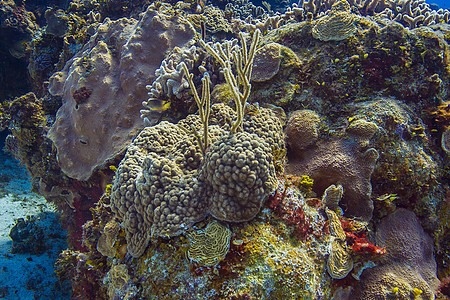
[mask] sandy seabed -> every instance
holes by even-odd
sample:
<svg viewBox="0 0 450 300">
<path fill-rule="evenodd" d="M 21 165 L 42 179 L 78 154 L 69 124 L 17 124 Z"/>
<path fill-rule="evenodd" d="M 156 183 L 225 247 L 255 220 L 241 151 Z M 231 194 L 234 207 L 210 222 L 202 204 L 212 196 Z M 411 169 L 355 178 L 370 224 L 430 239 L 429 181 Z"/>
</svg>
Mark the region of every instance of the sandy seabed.
<svg viewBox="0 0 450 300">
<path fill-rule="evenodd" d="M 26 170 L 12 157 L 0 150 L 0 299 L 70 299 L 70 287 L 68 283 L 60 283 L 54 271 L 54 264 L 61 250 L 66 248 L 65 232 L 61 228 L 56 210 L 52 204 L 46 202 L 45 198 L 31 192 L 30 178 Z M 21 253 L 12 253 L 13 242 L 9 235 L 17 219 L 23 218 L 25 221 L 27 217 L 33 217 L 36 226 L 43 230 L 45 238 L 45 252 L 41 254 Z"/>
</svg>

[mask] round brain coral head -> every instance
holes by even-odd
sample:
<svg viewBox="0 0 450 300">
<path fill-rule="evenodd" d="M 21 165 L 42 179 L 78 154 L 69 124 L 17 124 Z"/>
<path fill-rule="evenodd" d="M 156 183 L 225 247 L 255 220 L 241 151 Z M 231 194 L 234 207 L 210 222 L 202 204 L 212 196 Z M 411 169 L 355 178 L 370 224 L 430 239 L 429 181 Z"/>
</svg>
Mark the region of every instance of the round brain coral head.
<svg viewBox="0 0 450 300">
<path fill-rule="evenodd" d="M 263 202 L 269 193 L 273 192 L 277 185 L 277 180 L 274 167 L 272 163 L 272 156 L 270 147 L 264 140 L 254 134 L 243 132 L 224 136 L 212 145 L 209 152 L 205 156 L 203 168 L 203 179 L 206 183 L 208 196 L 210 200 L 209 205 L 211 214 L 218 219 L 229 221 L 246 221 L 251 219 L 258 213 Z"/>
<path fill-rule="evenodd" d="M 295 153 L 300 153 L 306 148 L 316 142 L 319 136 L 319 132 L 320 118 L 318 114 L 314 111 L 304 109 L 306 110 L 298 110 L 292 113 L 287 123 L 285 132 L 287 137 L 287 143 L 292 151 Z"/>
</svg>

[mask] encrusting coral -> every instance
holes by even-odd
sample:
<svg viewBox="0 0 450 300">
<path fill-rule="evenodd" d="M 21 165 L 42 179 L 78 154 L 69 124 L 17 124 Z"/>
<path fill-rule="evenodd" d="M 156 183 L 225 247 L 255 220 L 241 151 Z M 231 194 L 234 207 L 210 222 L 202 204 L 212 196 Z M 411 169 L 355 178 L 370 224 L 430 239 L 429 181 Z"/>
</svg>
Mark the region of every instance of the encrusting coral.
<svg viewBox="0 0 450 300">
<path fill-rule="evenodd" d="M 346 0 L 342 0 L 333 4 L 330 10 L 328 10 L 326 15 L 322 17 L 315 21 L 312 31 L 313 37 L 319 39 L 323 41 L 328 41 L 332 40 L 337 41 L 342 40 L 347 38 L 356 32 L 356 27 L 354 23 L 354 20 L 357 16 L 351 13 L 350 6 Z"/>
<path fill-rule="evenodd" d="M 346 215 L 357 217 L 366 222 L 372 218 L 373 204 L 370 198 L 372 189 L 370 179 L 379 155 L 374 148 L 367 149 L 368 140 L 374 133 L 374 123 L 369 126 L 370 122 L 365 122 L 361 130 L 350 130 L 349 138 L 337 138 L 321 139 L 314 143 L 309 142 L 315 139 L 314 129 L 318 121 L 317 117 L 312 118 L 316 124 L 294 121 L 297 117 L 293 114 L 288 122 L 285 130 L 287 134 L 287 142 L 294 150 L 303 147 L 302 143 L 315 145 L 302 151 L 293 151 L 294 155 L 288 164 L 288 170 L 293 174 L 310 176 L 314 181 L 313 189 L 321 193 L 330 185 L 336 183 L 342 185 L 345 191 L 341 204 Z M 308 137 L 308 142 L 303 142 L 297 135 Z M 313 112 L 305 112 L 310 116 L 314 116 Z"/>
<path fill-rule="evenodd" d="M 191 231 L 186 234 L 189 240 L 190 247 L 187 252 L 189 258 L 201 265 L 208 266 L 216 266 L 225 257 L 228 252 L 230 247 L 231 231 L 227 226 L 216 221 L 212 221 L 202 230 L 195 230 Z"/>
<path fill-rule="evenodd" d="M 145 87 L 147 82 L 154 79 L 155 70 L 159 67 L 167 51 L 177 46 L 182 46 L 194 36 L 194 28 L 181 16 L 173 16 L 155 11 L 151 6 L 141 16 L 140 20 L 122 18 L 116 21 L 106 20 L 97 27 L 97 32 L 72 59 L 67 62 L 63 70 L 54 74 L 50 78 L 49 90 L 52 95 L 62 97 L 63 103 L 56 116 L 56 120 L 48 134 L 57 149 L 57 158 L 62 171 L 70 177 L 80 180 L 87 180 L 95 169 L 124 150 L 133 137 L 143 128 L 143 120 L 132 117 L 140 113 L 141 103 L 147 92 Z M 143 49 L 152 49 L 144 54 Z"/>
<path fill-rule="evenodd" d="M 433 242 L 429 235 L 424 232 L 417 219 L 414 213 L 405 209 L 399 209 L 386 217 L 377 228 L 376 235 L 377 244 L 386 248 L 386 253 L 381 260 L 381 264 L 377 267 L 365 270 L 362 274 L 360 282 L 355 289 L 350 299 L 364 299 L 385 298 L 388 294 L 389 296 L 396 287 L 398 293 L 397 297 L 403 299 L 417 298 L 412 294 L 417 293 L 416 289 L 421 291 L 421 299 L 434 299 L 434 291 L 438 288 L 439 281 L 436 276 L 436 263 L 433 253 Z"/>
</svg>

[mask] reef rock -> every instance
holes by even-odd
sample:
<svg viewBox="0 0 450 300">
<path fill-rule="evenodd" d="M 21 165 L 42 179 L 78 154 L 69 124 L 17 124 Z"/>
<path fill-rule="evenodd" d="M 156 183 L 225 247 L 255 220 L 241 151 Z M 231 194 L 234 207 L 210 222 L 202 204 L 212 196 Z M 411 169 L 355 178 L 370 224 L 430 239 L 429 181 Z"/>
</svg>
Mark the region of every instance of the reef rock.
<svg viewBox="0 0 450 300">
<path fill-rule="evenodd" d="M 83 48 L 71 59 L 66 64 L 63 70 L 52 75 L 50 79 L 49 90 L 52 95 L 62 97 L 63 106 L 57 112 L 56 120 L 47 135 L 56 145 L 58 161 L 63 172 L 70 177 L 80 180 L 88 180 L 94 169 L 123 151 L 132 139 L 143 127 L 143 121 L 138 117 L 142 102 L 147 96 L 146 84 L 155 79 L 155 70 L 159 67 L 167 52 L 177 46 L 183 46 L 193 37 L 194 31 L 191 25 L 180 16 L 171 16 L 149 9 L 141 15 L 140 21 L 124 18 L 114 21 L 107 19 L 97 27 L 97 32 Z"/>
</svg>

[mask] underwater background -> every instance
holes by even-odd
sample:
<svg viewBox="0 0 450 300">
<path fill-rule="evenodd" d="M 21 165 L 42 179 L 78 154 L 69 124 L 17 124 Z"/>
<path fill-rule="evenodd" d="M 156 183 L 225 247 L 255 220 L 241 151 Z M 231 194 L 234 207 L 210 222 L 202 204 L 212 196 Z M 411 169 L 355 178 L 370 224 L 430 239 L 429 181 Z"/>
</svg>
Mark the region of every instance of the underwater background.
<svg viewBox="0 0 450 300">
<path fill-rule="evenodd" d="M 450 299 L 450 35 L 450 5 L 449 1 L 401 0 L 204 1 L 50 0 L 0 1 L 0 240 L 0 299 L 433 299 Z"/>
</svg>

